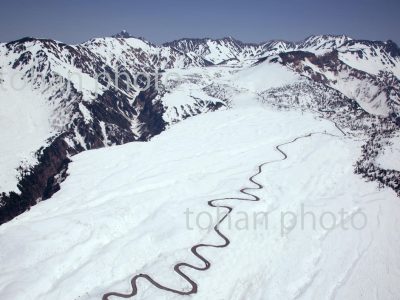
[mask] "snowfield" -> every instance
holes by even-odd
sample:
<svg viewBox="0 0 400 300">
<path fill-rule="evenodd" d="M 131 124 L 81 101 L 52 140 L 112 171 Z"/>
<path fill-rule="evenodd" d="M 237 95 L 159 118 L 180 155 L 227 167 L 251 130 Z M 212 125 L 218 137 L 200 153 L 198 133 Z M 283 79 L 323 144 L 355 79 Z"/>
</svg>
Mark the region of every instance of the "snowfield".
<svg viewBox="0 0 400 300">
<path fill-rule="evenodd" d="M 284 67 L 278 64 L 272 64 L 268 62 L 264 62 L 253 67 L 245 68 L 234 75 L 231 81 L 238 86 L 255 92 L 261 92 L 272 88 L 279 87 L 300 81 L 300 76 L 291 71 Z"/>
<path fill-rule="evenodd" d="M 377 160 L 378 165 L 384 169 L 391 170 L 395 170 L 400 171 L 400 136 L 395 136 L 389 140 L 389 145 L 386 146 L 382 152 L 378 155 Z"/>
<path fill-rule="evenodd" d="M 377 183 L 367 182 L 353 172 L 353 165 L 360 155 L 361 142 L 343 136 L 333 123 L 299 112 L 278 112 L 259 105 L 254 98 L 248 98 L 246 103 L 230 110 L 208 113 L 182 121 L 146 143 L 132 143 L 121 146 L 84 152 L 74 157 L 69 169 L 69 176 L 51 200 L 39 203 L 29 211 L 0 227 L 1 253 L 0 294 L 2 299 L 25 300 L 99 299 L 107 292 L 131 293 L 130 278 L 141 273 L 147 273 L 158 282 L 175 289 L 188 290 L 191 285 L 172 270 L 177 262 L 186 262 L 200 267 L 204 264 L 188 250 L 194 245 L 200 243 L 222 244 L 222 240 L 211 228 L 225 212 L 207 205 L 208 200 L 224 197 L 241 197 L 240 188 L 253 186 L 248 179 L 262 162 L 276 161 L 265 166 L 255 179 L 265 187 L 254 193 L 262 199 L 258 202 L 231 200 L 220 203 L 234 207 L 230 222 L 221 223 L 221 231 L 232 241 L 229 246 L 221 249 L 203 248 L 198 251 L 211 261 L 211 268 L 203 272 L 188 269 L 184 272 L 198 284 L 198 291 L 192 299 L 400 299 L 400 241 L 395 228 L 399 228 L 400 203 L 394 192 L 388 189 L 377 190 Z M 159 290 L 141 278 L 138 282 L 139 292 L 135 299 L 182 299 L 178 295 Z M 289 157 L 285 160 L 274 146 L 294 140 L 299 137 L 297 141 L 280 147 Z M 249 226 L 238 225 L 245 215 L 249 217 Z M 253 218 L 254 213 L 268 213 L 268 223 L 264 217 Z M 346 212 L 343 222 L 339 222 L 339 211 Z M 301 210 L 308 213 L 301 223 Z M 312 214 L 317 219 L 314 227 Z"/>
<path fill-rule="evenodd" d="M 39 92 L 34 92 L 22 82 L 15 78 L 13 83 L 17 88 L 17 92 L 12 86 L 0 85 L 0 129 L 0 139 L 2 142 L 0 153 L 0 191 L 17 191 L 18 175 L 17 168 L 22 165 L 33 165 L 37 160 L 34 153 L 42 146 L 46 144 L 46 140 L 51 137 L 54 131 L 50 122 L 51 109 L 46 100 Z"/>
</svg>

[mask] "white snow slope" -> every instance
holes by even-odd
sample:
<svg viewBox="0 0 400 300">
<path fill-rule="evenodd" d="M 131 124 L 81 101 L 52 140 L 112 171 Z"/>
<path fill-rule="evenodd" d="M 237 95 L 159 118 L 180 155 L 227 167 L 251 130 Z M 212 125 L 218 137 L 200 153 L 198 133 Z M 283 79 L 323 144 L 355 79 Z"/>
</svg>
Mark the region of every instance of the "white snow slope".
<svg viewBox="0 0 400 300">
<path fill-rule="evenodd" d="M 0 163 L 0 191 L 6 191 L 17 190 L 18 176 L 17 166 L 25 165 L 33 165 L 37 160 L 34 154 L 41 146 L 46 145 L 46 139 L 49 138 L 54 131 L 50 123 L 51 110 L 44 96 L 38 92 L 34 92 L 28 87 L 18 82 L 18 94 L 9 86 L 0 85 L 0 129 L 1 150 Z"/>
<path fill-rule="evenodd" d="M 388 145 L 383 149 L 382 153 L 379 154 L 377 158 L 377 163 L 381 168 L 389 170 L 395 170 L 400 171 L 400 136 L 397 135 L 392 138 L 388 141 Z"/>
<path fill-rule="evenodd" d="M 203 243 L 223 244 L 221 238 L 213 231 L 196 226 L 196 216 L 203 227 L 210 225 L 207 213 L 217 223 L 219 210 L 206 205 L 210 199 L 225 197 L 243 197 L 238 190 L 252 185 L 248 180 L 261 162 L 279 160 L 264 167 L 262 173 L 254 178 L 265 187 L 254 193 L 262 199 L 258 202 L 221 201 L 221 205 L 234 206 L 230 227 L 225 221 L 220 229 L 232 241 L 228 247 L 221 249 L 203 248 L 198 251 L 211 261 L 212 267 L 204 272 L 184 270 L 199 286 L 198 292 L 189 298 L 196 299 L 400 299 L 400 241 L 395 228 L 399 228 L 400 202 L 390 189 L 377 190 L 375 183 L 367 183 L 353 172 L 353 164 L 359 156 L 361 143 L 342 136 L 331 122 L 296 112 L 275 112 L 257 104 L 256 98 L 249 98 L 247 107 L 241 106 L 230 110 L 208 113 L 182 121 L 147 143 L 132 143 L 116 147 L 84 152 L 74 157 L 69 169 L 70 175 L 51 201 L 41 202 L 29 211 L 0 227 L 1 253 L 0 294 L 2 299 L 24 300 L 29 299 L 43 300 L 100 299 L 104 293 L 112 291 L 127 293 L 131 291 L 130 280 L 135 274 L 146 273 L 162 284 L 176 289 L 189 290 L 190 286 L 172 270 L 178 261 L 204 266 L 189 250 L 194 244 Z M 178 295 L 157 289 L 144 280 L 138 280 L 139 292 L 135 299 L 183 299 Z M 280 161 L 283 157 L 274 147 L 312 132 L 321 132 L 281 147 L 288 155 L 288 160 Z M 300 216 L 303 205 L 307 214 L 302 230 Z M 253 221 L 253 213 L 268 213 L 268 222 L 262 216 Z M 339 213 L 342 209 L 347 213 L 343 223 L 339 223 Z M 244 229 L 243 220 L 246 213 L 249 219 L 249 227 Z M 363 230 L 356 230 L 364 221 L 360 213 L 367 217 Z M 289 212 L 298 214 L 297 226 L 292 226 L 295 218 Z M 314 229 L 311 212 L 318 218 Z M 184 212 L 188 209 L 192 213 L 188 219 Z M 337 222 L 332 226 L 333 216 Z"/>
</svg>

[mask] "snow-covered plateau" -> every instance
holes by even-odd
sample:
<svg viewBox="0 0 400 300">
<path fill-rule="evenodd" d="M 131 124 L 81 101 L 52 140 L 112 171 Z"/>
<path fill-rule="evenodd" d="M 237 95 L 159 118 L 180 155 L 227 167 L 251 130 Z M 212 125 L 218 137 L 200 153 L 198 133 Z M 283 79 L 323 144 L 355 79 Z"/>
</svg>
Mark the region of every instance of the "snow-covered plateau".
<svg viewBox="0 0 400 300">
<path fill-rule="evenodd" d="M 276 161 L 264 167 L 255 179 L 265 187 L 254 193 L 260 197 L 260 202 L 229 200 L 219 202 L 234 207 L 231 223 L 222 223 L 221 230 L 232 242 L 226 249 L 204 249 L 200 251 L 212 264 L 210 270 L 202 272 L 187 269 L 187 274 L 200 286 L 192 299 L 328 299 L 395 299 L 399 297 L 400 243 L 396 229 L 399 225 L 400 203 L 395 193 L 389 189 L 377 190 L 375 183 L 367 183 L 359 176 L 354 174 L 352 166 L 360 154 L 360 142 L 347 138 L 330 122 L 297 112 L 277 112 L 255 105 L 255 99 L 247 99 L 250 107 L 210 113 L 187 119 L 146 143 L 132 143 L 117 147 L 88 151 L 75 156 L 69 170 L 70 175 L 52 200 L 39 203 L 27 213 L 0 227 L 2 241 L 0 287 L 2 299 L 99 299 L 105 292 L 114 291 L 130 293 L 130 277 L 145 272 L 161 283 L 182 290 L 189 289 L 188 283 L 174 272 L 173 267 L 177 262 L 186 262 L 201 266 L 202 262 L 188 251 L 193 244 L 201 243 L 221 244 L 223 240 L 207 226 L 218 221 L 218 209 L 207 206 L 208 200 L 226 197 L 240 197 L 240 188 L 255 186 L 248 180 L 261 162 Z M 179 299 L 183 297 L 154 288 L 144 280 L 140 281 L 137 299 Z M 286 221 L 294 221 L 287 216 L 283 226 L 292 230 L 282 233 L 281 218 L 287 212 L 296 213 L 299 222 L 293 229 Z M 275 146 L 292 140 L 296 137 L 305 137 L 282 147 L 289 157 L 283 161 Z M 305 217 L 305 227 L 300 226 L 301 208 L 318 218 L 314 227 L 311 215 Z M 262 215 L 254 220 L 253 216 L 264 212 L 269 214 L 268 225 Z M 364 226 L 364 217 L 350 217 L 360 210 L 367 218 Z M 347 214 L 340 225 L 339 213 L 342 208 Z M 243 223 L 244 213 L 248 216 L 248 227 Z M 192 214 L 185 214 L 188 208 Z"/>
<path fill-rule="evenodd" d="M 0 137 L 2 141 L 0 169 L 0 299 L 24 300 L 163 299 L 263 300 L 268 299 L 400 299 L 400 240 L 397 230 L 400 225 L 400 129 L 400 85 L 399 81 L 400 49 L 392 42 L 359 41 L 343 36 L 313 36 L 300 43 L 274 41 L 258 44 L 246 44 L 234 39 L 184 39 L 158 46 L 124 32 L 113 37 L 94 39 L 79 45 L 67 45 L 56 41 L 27 38 L 0 46 Z M 138 72 L 159 72 L 159 87 L 142 91 L 126 82 Z M 106 81 L 116 67 L 128 74 L 118 85 Z M 82 85 L 68 77 L 70 71 L 83 77 Z M 24 85 L 23 89 L 13 89 L 15 81 Z M 62 92 L 67 84 L 73 87 L 68 94 Z"/>
</svg>

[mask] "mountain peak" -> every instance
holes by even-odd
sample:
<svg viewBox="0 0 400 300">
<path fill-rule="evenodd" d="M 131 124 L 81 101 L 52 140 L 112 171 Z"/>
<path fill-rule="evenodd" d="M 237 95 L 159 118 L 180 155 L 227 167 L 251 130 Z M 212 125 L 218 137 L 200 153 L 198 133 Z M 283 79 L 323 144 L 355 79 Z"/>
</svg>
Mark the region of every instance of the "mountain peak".
<svg viewBox="0 0 400 300">
<path fill-rule="evenodd" d="M 128 30 L 122 30 L 122 31 L 112 36 L 112 37 L 117 38 L 130 38 L 132 37 L 129 32 L 126 31 Z"/>
<path fill-rule="evenodd" d="M 400 49 L 398 45 L 394 42 L 392 40 L 388 40 L 385 44 L 386 44 L 386 50 L 394 57 L 400 57 Z"/>
</svg>

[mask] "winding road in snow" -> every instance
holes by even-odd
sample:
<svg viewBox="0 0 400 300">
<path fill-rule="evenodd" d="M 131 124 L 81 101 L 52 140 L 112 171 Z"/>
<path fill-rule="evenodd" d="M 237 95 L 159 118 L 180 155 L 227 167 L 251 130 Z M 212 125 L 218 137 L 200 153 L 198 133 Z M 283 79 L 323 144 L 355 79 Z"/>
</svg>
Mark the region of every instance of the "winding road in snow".
<svg viewBox="0 0 400 300">
<path fill-rule="evenodd" d="M 130 298 L 134 296 L 138 293 L 137 282 L 140 278 L 143 278 L 159 289 L 180 295 L 189 295 L 197 293 L 198 288 L 197 283 L 183 272 L 182 268 L 187 268 L 202 271 L 208 270 L 211 266 L 211 262 L 197 251 L 201 248 L 225 248 L 230 244 L 230 240 L 220 231 L 219 227 L 230 214 L 233 210 L 232 206 L 218 204 L 218 202 L 227 200 L 248 201 L 258 201 L 261 199 L 256 195 L 251 192 L 252 191 L 263 189 L 263 185 L 255 180 L 255 177 L 262 173 L 264 166 L 274 163 L 286 160 L 288 157 L 287 153 L 282 150 L 281 147 L 295 142 L 300 139 L 307 138 L 318 134 L 338 137 L 338 136 L 330 133 L 322 132 L 313 132 L 308 134 L 297 137 L 290 141 L 275 146 L 275 149 L 282 155 L 281 159 L 264 162 L 258 165 L 257 172 L 247 179 L 255 186 L 253 187 L 246 187 L 241 189 L 239 192 L 248 197 L 239 198 L 235 197 L 219 198 L 208 201 L 208 206 L 215 208 L 225 208 L 227 212 L 218 222 L 214 227 L 214 231 L 222 238 L 223 243 L 218 245 L 201 243 L 191 247 L 191 251 L 195 257 L 196 257 L 204 263 L 204 267 L 198 267 L 194 265 L 183 262 L 177 263 L 174 267 L 174 271 L 187 281 L 191 286 L 190 290 L 185 291 L 174 289 L 159 283 L 147 274 L 139 274 L 134 276 L 131 280 L 131 284 L 132 290 L 129 294 L 125 294 L 116 292 L 110 292 L 103 295 L 102 300 L 107 300 L 111 297 Z M 344 136 L 345 134 L 338 126 L 334 121 L 334 123 Z"/>
</svg>

